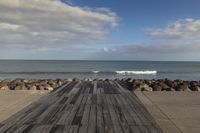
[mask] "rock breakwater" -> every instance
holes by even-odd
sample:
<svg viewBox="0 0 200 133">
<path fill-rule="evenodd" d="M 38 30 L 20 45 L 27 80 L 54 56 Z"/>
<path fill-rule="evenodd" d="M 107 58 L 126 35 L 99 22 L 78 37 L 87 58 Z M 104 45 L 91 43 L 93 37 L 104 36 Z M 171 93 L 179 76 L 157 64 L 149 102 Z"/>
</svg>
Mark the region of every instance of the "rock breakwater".
<svg viewBox="0 0 200 133">
<path fill-rule="evenodd" d="M 51 91 L 60 86 L 68 82 L 68 81 L 72 81 L 69 79 L 57 79 L 53 80 L 53 79 L 35 80 L 18 79 L 14 79 L 16 80 L 4 80 L 0 81 L 0 90 L 47 90 Z"/>
<path fill-rule="evenodd" d="M 192 81 L 178 80 L 160 79 L 156 80 L 154 79 L 150 80 L 138 79 L 123 79 L 125 80 L 121 80 L 120 83 L 127 87 L 129 90 L 134 91 L 200 91 L 200 81 Z"/>
</svg>

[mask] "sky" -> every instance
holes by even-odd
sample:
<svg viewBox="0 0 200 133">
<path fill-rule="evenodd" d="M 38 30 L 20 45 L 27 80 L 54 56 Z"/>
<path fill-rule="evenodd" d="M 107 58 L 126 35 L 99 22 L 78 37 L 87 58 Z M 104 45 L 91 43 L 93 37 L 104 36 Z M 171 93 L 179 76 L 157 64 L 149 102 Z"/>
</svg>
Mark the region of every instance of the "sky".
<svg viewBox="0 0 200 133">
<path fill-rule="evenodd" d="M 200 0 L 0 0 L 0 59 L 26 59 L 71 60 L 133 60 L 178 61 L 200 61 Z"/>
</svg>

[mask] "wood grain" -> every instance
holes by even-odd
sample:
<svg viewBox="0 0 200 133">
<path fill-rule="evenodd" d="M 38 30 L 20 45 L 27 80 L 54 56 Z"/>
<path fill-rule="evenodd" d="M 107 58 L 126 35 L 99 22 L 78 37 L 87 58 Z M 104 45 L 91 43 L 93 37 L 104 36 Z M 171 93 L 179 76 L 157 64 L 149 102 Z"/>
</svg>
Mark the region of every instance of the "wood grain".
<svg viewBox="0 0 200 133">
<path fill-rule="evenodd" d="M 153 118 L 147 111 L 137 97 L 124 87 L 122 83 L 119 83 L 115 81 L 81 81 L 79 82 L 70 82 L 53 92 L 49 95 L 44 97 L 22 110 L 0 124 L 0 133 L 14 133 L 12 132 L 21 133 L 87 133 L 162 133 L 162 131 Z"/>
</svg>

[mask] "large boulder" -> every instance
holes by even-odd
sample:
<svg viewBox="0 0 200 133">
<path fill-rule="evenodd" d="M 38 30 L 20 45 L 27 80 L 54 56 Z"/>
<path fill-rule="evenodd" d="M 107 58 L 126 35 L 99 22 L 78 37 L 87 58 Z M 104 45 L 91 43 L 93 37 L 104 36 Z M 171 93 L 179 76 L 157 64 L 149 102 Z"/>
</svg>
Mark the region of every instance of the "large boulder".
<svg viewBox="0 0 200 133">
<path fill-rule="evenodd" d="M 44 87 L 44 91 L 45 90 L 53 91 L 53 87 L 52 87 L 48 84 L 47 84 L 42 87 Z"/>
<path fill-rule="evenodd" d="M 24 85 L 22 84 L 17 86 L 13 89 L 16 90 L 27 90 L 27 87 Z"/>
<path fill-rule="evenodd" d="M 196 81 L 191 81 L 190 84 L 190 89 L 193 91 L 200 91 L 199 83 Z"/>
<path fill-rule="evenodd" d="M 103 81 L 109 81 L 111 80 L 107 78 Z"/>
<path fill-rule="evenodd" d="M 60 86 L 56 83 L 49 85 L 53 88 L 56 88 Z"/>
<path fill-rule="evenodd" d="M 132 81 L 133 85 L 140 85 L 144 83 L 144 81 L 139 79 L 135 79 Z"/>
<path fill-rule="evenodd" d="M 161 85 L 160 87 L 158 84 L 152 84 L 151 86 L 154 92 L 155 91 L 162 91 Z"/>
<path fill-rule="evenodd" d="M 71 82 L 73 80 L 70 78 L 66 79 L 63 81 L 66 83 L 67 82 Z"/>
<path fill-rule="evenodd" d="M 150 86 L 152 86 L 150 85 L 154 83 L 154 81 L 152 80 L 145 80 L 144 83 Z"/>
<path fill-rule="evenodd" d="M 162 89 L 162 91 L 165 91 L 169 89 L 170 87 L 163 82 L 160 82 L 159 85 Z"/>
<path fill-rule="evenodd" d="M 166 79 L 164 83 L 168 86 L 174 88 L 175 86 L 174 82 L 171 80 Z"/>
<path fill-rule="evenodd" d="M 133 79 L 129 78 L 125 80 L 127 81 L 125 82 L 133 82 Z"/>
<path fill-rule="evenodd" d="M 77 78 L 73 78 L 72 81 L 81 81 Z"/>
<path fill-rule="evenodd" d="M 24 79 L 20 81 L 24 82 L 22 83 L 28 83 L 32 81 L 30 80 L 28 80 Z"/>
<path fill-rule="evenodd" d="M 194 91 L 200 91 L 200 86 L 194 86 L 190 87 L 191 90 Z"/>
<path fill-rule="evenodd" d="M 37 90 L 45 90 L 44 87 L 45 86 L 39 85 L 35 86 L 37 87 Z"/>
<path fill-rule="evenodd" d="M 10 86 L 9 85 L 11 81 L 12 80 L 4 80 L 0 82 L 0 87 L 6 86 Z"/>
<path fill-rule="evenodd" d="M 34 84 L 33 86 L 30 86 L 29 90 L 37 90 L 37 88 Z"/>
<path fill-rule="evenodd" d="M 179 84 L 176 89 L 178 91 L 191 91 L 188 84 Z"/>
<path fill-rule="evenodd" d="M 153 91 L 153 89 L 151 87 L 146 84 L 142 84 L 134 88 L 134 91 Z"/>
<path fill-rule="evenodd" d="M 38 82 L 40 83 L 38 84 L 43 85 L 45 85 L 49 82 L 46 80 L 42 80 Z"/>
<path fill-rule="evenodd" d="M 9 88 L 6 84 L 5 86 L 1 86 L 0 89 L 1 90 L 9 90 Z"/>
</svg>

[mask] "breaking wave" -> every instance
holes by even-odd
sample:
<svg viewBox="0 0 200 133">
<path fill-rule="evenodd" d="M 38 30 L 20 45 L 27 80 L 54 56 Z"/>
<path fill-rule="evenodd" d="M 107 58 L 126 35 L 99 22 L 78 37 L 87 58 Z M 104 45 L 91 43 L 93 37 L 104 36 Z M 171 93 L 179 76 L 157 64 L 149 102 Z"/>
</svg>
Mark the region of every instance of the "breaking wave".
<svg viewBox="0 0 200 133">
<path fill-rule="evenodd" d="M 145 75 L 152 74 L 157 74 L 157 71 L 93 71 L 93 73 L 98 74 L 102 73 L 107 74 L 105 73 L 113 74 L 111 73 L 115 74 L 113 73 L 117 74 L 128 75 L 138 74 L 142 75 L 147 74 Z"/>
<path fill-rule="evenodd" d="M 117 74 L 126 74 L 124 75 L 129 74 L 157 74 L 157 71 L 116 71 Z"/>
</svg>

